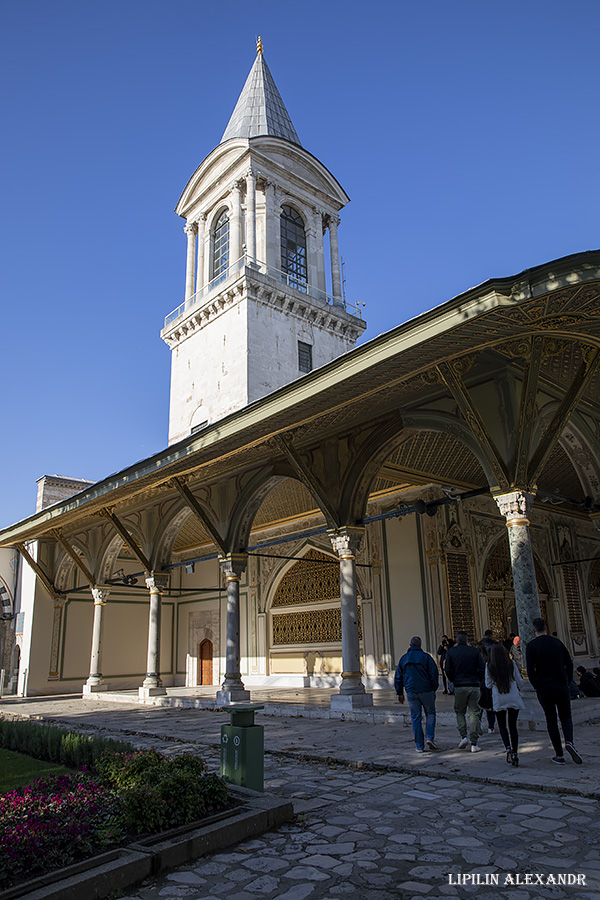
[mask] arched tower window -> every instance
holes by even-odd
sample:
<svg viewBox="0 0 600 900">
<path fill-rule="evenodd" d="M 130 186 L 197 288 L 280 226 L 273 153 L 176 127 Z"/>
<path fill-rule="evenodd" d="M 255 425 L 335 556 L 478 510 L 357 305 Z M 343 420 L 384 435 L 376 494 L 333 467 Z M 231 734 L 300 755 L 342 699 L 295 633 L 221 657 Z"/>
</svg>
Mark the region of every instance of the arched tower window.
<svg viewBox="0 0 600 900">
<path fill-rule="evenodd" d="M 304 291 L 307 283 L 307 268 L 306 237 L 303 219 L 290 205 L 283 205 L 281 216 L 281 267 L 290 285 Z"/>
<path fill-rule="evenodd" d="M 214 279 L 222 275 L 226 274 L 229 262 L 229 218 L 226 210 L 223 210 L 215 223 L 213 235 L 213 254 L 212 277 Z"/>
</svg>

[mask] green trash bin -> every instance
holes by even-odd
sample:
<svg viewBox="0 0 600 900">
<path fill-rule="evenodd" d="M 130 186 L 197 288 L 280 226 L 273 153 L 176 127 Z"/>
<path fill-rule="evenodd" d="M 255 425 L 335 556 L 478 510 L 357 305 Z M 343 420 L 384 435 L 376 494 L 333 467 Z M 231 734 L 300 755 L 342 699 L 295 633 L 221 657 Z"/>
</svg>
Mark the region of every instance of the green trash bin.
<svg viewBox="0 0 600 900">
<path fill-rule="evenodd" d="M 264 790 L 264 727 L 253 723 L 255 710 L 264 709 L 263 705 L 239 703 L 224 707 L 230 716 L 230 725 L 221 725 L 221 775 L 227 782 L 261 792 Z"/>
</svg>

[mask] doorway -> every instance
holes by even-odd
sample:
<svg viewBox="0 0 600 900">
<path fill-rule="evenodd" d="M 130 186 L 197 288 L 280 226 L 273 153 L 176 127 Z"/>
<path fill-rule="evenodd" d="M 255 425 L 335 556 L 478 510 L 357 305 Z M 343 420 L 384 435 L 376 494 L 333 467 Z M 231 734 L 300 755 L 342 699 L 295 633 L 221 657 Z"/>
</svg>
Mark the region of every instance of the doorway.
<svg viewBox="0 0 600 900">
<path fill-rule="evenodd" d="M 197 680 L 198 685 L 213 685 L 213 646 L 212 641 L 206 639 L 198 644 L 197 659 L 198 663 Z"/>
</svg>

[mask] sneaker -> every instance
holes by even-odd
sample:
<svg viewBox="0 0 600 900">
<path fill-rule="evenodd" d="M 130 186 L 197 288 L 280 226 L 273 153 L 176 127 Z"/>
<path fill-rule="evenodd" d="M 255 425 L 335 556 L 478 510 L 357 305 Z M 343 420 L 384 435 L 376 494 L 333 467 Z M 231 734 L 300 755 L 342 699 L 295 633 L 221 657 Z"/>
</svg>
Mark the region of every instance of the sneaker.
<svg viewBox="0 0 600 900">
<path fill-rule="evenodd" d="M 469 742 L 468 737 L 463 737 L 465 738 L 462 738 L 458 745 L 459 750 L 460 749 L 464 749 L 468 746 Z"/>
<path fill-rule="evenodd" d="M 560 765 L 565 765 L 566 763 L 564 756 L 556 756 L 552 758 L 552 762 L 553 762 Z"/>
<path fill-rule="evenodd" d="M 492 727 L 488 728 L 488 734 L 494 734 L 494 729 L 495 728 Z"/>
<path fill-rule="evenodd" d="M 473 753 L 480 752 L 482 748 L 478 745 L 476 744 L 472 744 L 470 750 Z"/>
<path fill-rule="evenodd" d="M 428 739 L 427 738 L 426 743 L 428 747 L 431 751 L 436 751 L 440 749 L 435 743 L 433 739 Z"/>
<path fill-rule="evenodd" d="M 424 748 L 420 747 L 416 747 L 415 750 L 415 752 L 419 753 L 423 753 L 424 752 Z"/>
<path fill-rule="evenodd" d="M 580 755 L 572 743 L 566 741 L 565 748 L 569 753 L 575 763 L 582 764 L 582 759 Z"/>
</svg>

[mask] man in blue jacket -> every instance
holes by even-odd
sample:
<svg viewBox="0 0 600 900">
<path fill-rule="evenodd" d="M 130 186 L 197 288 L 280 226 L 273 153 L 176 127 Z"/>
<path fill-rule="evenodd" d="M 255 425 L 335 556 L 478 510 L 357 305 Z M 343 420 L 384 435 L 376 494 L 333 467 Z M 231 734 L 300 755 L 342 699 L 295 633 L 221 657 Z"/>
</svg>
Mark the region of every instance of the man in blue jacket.
<svg viewBox="0 0 600 900">
<path fill-rule="evenodd" d="M 439 685 L 438 668 L 432 657 L 423 651 L 421 638 L 416 636 L 411 639 L 409 649 L 400 659 L 395 674 L 395 687 L 399 703 L 403 703 L 405 690 L 411 716 L 412 726 L 415 740 L 416 752 L 424 752 L 424 742 L 430 750 L 439 750 L 434 741 L 436 716 L 435 703 L 435 694 Z M 422 711 L 426 715 L 426 742 L 424 738 L 422 724 Z"/>
</svg>

